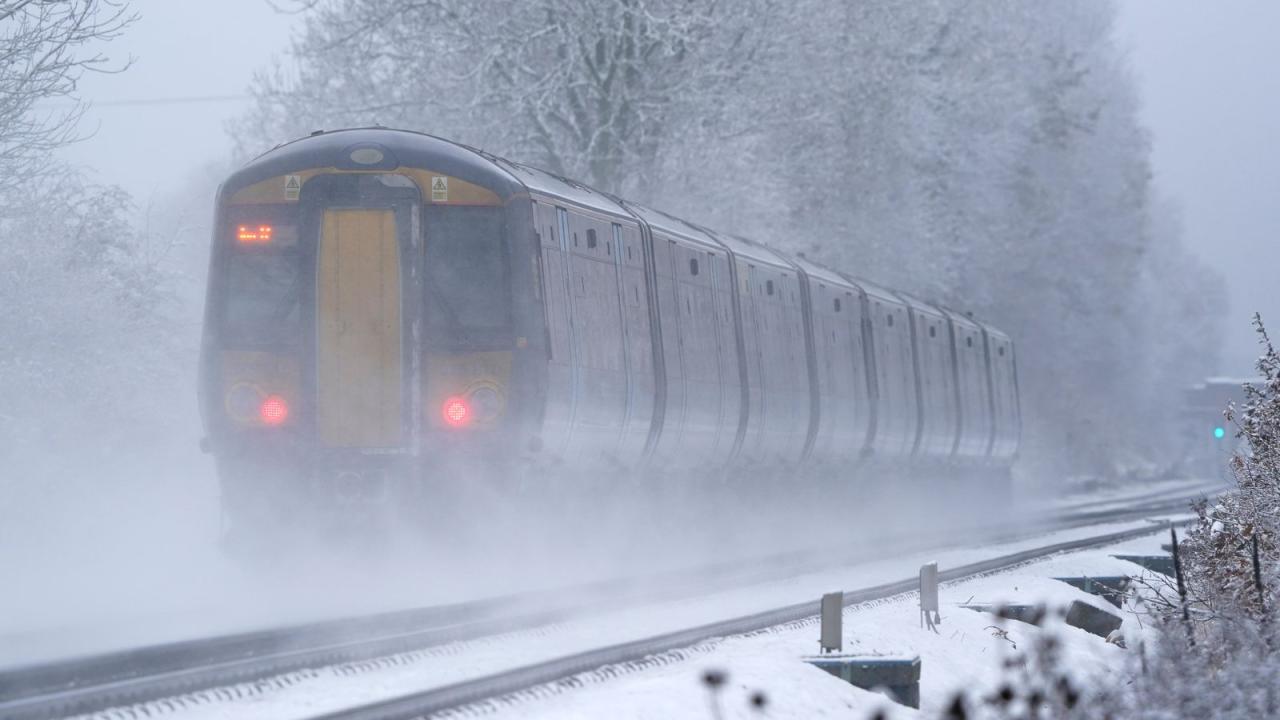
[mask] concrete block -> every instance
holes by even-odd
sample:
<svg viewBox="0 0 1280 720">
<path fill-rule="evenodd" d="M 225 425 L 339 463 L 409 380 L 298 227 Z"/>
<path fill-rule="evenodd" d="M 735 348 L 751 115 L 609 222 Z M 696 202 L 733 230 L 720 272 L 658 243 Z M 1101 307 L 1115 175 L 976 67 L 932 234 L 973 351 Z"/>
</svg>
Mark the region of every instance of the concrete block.
<svg viewBox="0 0 1280 720">
<path fill-rule="evenodd" d="M 1127 576 L 1115 576 L 1093 577 L 1083 576 L 1085 577 L 1059 577 L 1054 579 L 1070 585 L 1090 594 L 1102 597 L 1118 608 L 1122 606 L 1124 597 L 1131 582 L 1131 578 Z"/>
<path fill-rule="evenodd" d="M 1122 618 L 1084 602 L 1078 600 L 1071 602 L 1064 621 L 1069 625 L 1082 629 L 1105 639 L 1122 625 Z"/>
<path fill-rule="evenodd" d="M 1160 573 L 1170 577 L 1175 577 L 1175 569 L 1172 557 L 1163 555 L 1153 556 L 1125 555 L 1112 555 L 1117 559 L 1130 562 L 1137 564 L 1150 571 Z"/>
<path fill-rule="evenodd" d="M 876 657 L 841 655 L 822 655 L 805 658 L 806 662 L 848 682 L 854 686 L 869 690 L 884 687 L 898 703 L 919 709 L 919 683 L 921 672 L 921 662 L 919 656 L 903 657 Z"/>
</svg>

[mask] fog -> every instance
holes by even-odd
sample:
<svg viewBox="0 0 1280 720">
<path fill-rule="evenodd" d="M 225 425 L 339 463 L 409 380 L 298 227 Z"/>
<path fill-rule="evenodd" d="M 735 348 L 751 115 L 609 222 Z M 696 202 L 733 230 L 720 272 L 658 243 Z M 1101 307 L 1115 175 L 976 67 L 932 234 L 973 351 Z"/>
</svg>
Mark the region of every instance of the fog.
<svg viewBox="0 0 1280 720">
<path fill-rule="evenodd" d="M 1280 60 L 1272 29 L 1280 20 L 1280 6 L 1258 0 L 1229 0 L 1211 3 L 1185 1 L 1130 0 L 1120 3 L 1118 34 L 1129 47 L 1143 98 L 1142 116 L 1152 133 L 1153 163 L 1157 183 L 1172 202 L 1183 223 L 1189 247 L 1229 281 L 1230 307 L 1217 308 L 1227 330 L 1218 372 L 1231 377 L 1249 375 L 1260 350 L 1245 320 L 1255 311 L 1267 318 L 1280 316 L 1280 299 L 1271 270 L 1280 260 L 1280 246 L 1276 234 L 1280 224 L 1280 144 L 1275 143 L 1276 119 L 1280 114 L 1280 77 L 1270 71 Z"/>
<path fill-rule="evenodd" d="M 89 102 L 77 142 L 56 150 L 61 176 L 37 179 L 4 201 L 0 341 L 0 571 L 17 591 L 0 596 L 0 665 L 333 615 L 455 601 L 825 545 L 877 548 L 882 533 L 943 532 L 969 518 L 906 492 L 874 505 L 871 489 L 840 487 L 840 471 L 802 488 L 754 492 L 672 489 L 670 479 L 565 471 L 553 487 L 510 497 L 481 483 L 428 526 L 399 514 L 373 523 L 386 532 L 263 543 L 237 555 L 225 552 L 214 464 L 199 448 L 195 368 L 215 187 L 245 157 L 313 129 L 380 122 L 457 137 L 603 186 L 967 310 L 1008 330 L 1018 345 L 1026 432 L 1016 475 L 1022 497 L 1054 495 L 1070 477 L 1121 483 L 1140 475 L 1177 473 L 1180 442 L 1171 426 L 1178 388 L 1211 373 L 1248 375 L 1257 352 L 1247 321 L 1254 310 L 1280 318 L 1280 301 L 1267 274 L 1280 258 L 1271 234 L 1278 225 L 1276 47 L 1267 35 L 1280 11 L 1266 2 L 1123 2 L 1111 23 L 1103 3 L 1067 3 L 1041 21 L 1037 3 L 990 2 L 958 20 L 948 62 L 918 68 L 906 46 L 949 24 L 910 3 L 874 2 L 821 28 L 841 3 L 802 2 L 820 11 L 785 32 L 849 34 L 852 57 L 810 61 L 830 72 L 813 80 L 791 54 L 844 44 L 760 41 L 760 61 L 780 74 L 761 79 L 744 72 L 739 57 L 713 64 L 722 75 L 652 90 L 682 97 L 661 128 L 618 153 L 637 174 L 608 170 L 615 153 L 564 143 L 557 155 L 491 126 L 493 117 L 525 117 L 537 107 L 454 104 L 422 110 L 369 110 L 458 85 L 451 75 L 414 86 L 415 67 L 375 77 L 343 55 L 316 51 L 338 20 L 280 12 L 264 0 L 209 3 L 132 0 L 140 18 L 100 49 L 121 72 L 83 75 L 74 94 Z M 1084 57 L 1086 81 L 1010 71 L 1008 61 L 1029 47 Z M 1046 88 L 1059 93 L 1034 120 L 1020 108 Z M 316 76 L 332 73 L 335 86 L 317 91 Z M 103 249 L 82 258 L 84 236 Z M 756 12 L 777 12 L 780 4 L 759 0 Z M 980 498 L 972 510 L 1005 513 Z M 794 106 L 822 108 L 795 119 Z M 1076 120 L 1096 124 L 1074 136 Z M 878 470 L 877 482 L 904 485 Z"/>
</svg>

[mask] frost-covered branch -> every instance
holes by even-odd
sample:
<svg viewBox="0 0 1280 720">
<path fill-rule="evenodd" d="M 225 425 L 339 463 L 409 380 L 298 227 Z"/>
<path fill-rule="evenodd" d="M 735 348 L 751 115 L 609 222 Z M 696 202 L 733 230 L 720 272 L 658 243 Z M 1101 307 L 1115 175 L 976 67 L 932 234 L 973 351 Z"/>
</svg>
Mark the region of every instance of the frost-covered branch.
<svg viewBox="0 0 1280 720">
<path fill-rule="evenodd" d="M 128 63 L 113 65 L 94 45 L 116 38 L 134 18 L 124 3 L 111 0 L 11 0 L 0 3 L 0 196 L 47 172 L 49 152 L 78 138 L 77 127 L 85 108 L 74 96 L 78 81 L 84 72 L 113 72 L 126 68 Z"/>
</svg>

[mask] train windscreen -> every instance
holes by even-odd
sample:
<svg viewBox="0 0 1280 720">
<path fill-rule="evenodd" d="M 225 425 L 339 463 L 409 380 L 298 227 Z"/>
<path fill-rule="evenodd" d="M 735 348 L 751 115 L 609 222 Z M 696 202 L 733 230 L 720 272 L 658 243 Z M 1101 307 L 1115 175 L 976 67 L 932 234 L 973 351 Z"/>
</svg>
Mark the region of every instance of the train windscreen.
<svg viewBox="0 0 1280 720">
<path fill-rule="evenodd" d="M 459 344 L 506 340 L 510 333 L 511 315 L 507 257 L 503 228 L 503 212 L 500 208 L 482 207 L 435 207 L 428 211 L 426 227 L 426 262 L 425 305 L 430 339 L 436 343 Z"/>
<path fill-rule="evenodd" d="M 226 339 L 233 344 L 249 346 L 275 346 L 291 344 L 297 340 L 300 329 L 300 272 L 295 251 L 260 248 L 238 248 L 230 253 L 223 319 L 223 329 Z"/>
</svg>

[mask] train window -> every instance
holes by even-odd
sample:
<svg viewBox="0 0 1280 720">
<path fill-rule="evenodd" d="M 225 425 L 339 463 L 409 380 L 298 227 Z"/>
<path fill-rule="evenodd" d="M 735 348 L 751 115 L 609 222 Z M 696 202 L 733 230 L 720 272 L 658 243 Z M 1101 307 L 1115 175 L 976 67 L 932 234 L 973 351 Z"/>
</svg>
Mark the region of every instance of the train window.
<svg viewBox="0 0 1280 720">
<path fill-rule="evenodd" d="M 301 276 L 298 257 L 295 253 L 256 252 L 248 253 L 235 252 L 229 255 L 226 299 L 223 328 L 228 340 L 233 343 L 277 345 L 295 341 L 300 333 L 300 284 Z"/>
<path fill-rule="evenodd" d="M 579 243 L 578 242 L 578 236 L 577 232 L 572 233 L 574 247 L 578 247 Z"/>
<path fill-rule="evenodd" d="M 932 338 L 936 337 L 936 326 L 931 325 L 929 328 L 929 336 Z"/>
<path fill-rule="evenodd" d="M 841 302 L 840 298 L 834 298 L 834 312 L 841 312 Z"/>
<path fill-rule="evenodd" d="M 1004 356 L 1005 352 L 1004 346 L 1000 346 L 998 349 L 998 355 L 1003 356 Z"/>
<path fill-rule="evenodd" d="M 502 211 L 496 208 L 440 205 L 429 208 L 426 223 L 426 273 L 425 284 L 427 327 L 435 341 L 465 342 L 510 329 L 510 296 Z"/>
<path fill-rule="evenodd" d="M 627 259 L 630 260 L 632 259 L 632 249 L 630 244 L 629 243 L 626 247 Z"/>
<path fill-rule="evenodd" d="M 774 284 L 772 280 L 766 280 L 766 292 L 769 296 L 774 294 Z"/>
<path fill-rule="evenodd" d="M 595 229 L 588 229 L 586 234 L 587 236 L 587 249 L 595 249 L 598 244 L 597 234 Z M 575 245 L 576 243 L 576 233 L 575 235 Z"/>
<path fill-rule="evenodd" d="M 892 327 L 894 324 L 894 318 L 892 314 L 887 315 L 887 326 Z"/>
<path fill-rule="evenodd" d="M 972 348 L 973 346 L 973 340 L 972 336 L 968 336 L 967 338 L 966 336 L 966 346 Z"/>
<path fill-rule="evenodd" d="M 691 258 L 689 262 L 690 274 L 696 277 L 699 273 L 699 269 L 698 262 L 697 258 Z"/>
</svg>

